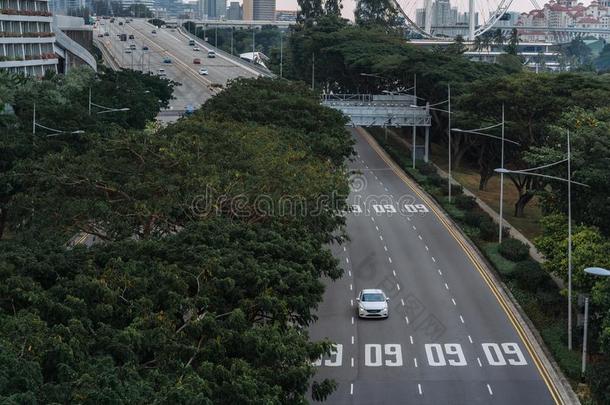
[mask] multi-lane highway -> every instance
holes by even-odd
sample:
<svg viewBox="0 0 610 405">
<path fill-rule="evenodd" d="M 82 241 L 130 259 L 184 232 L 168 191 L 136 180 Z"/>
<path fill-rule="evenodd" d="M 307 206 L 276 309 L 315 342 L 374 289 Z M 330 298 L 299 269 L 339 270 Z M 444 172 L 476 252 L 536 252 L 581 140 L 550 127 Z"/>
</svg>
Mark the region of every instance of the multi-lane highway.
<svg viewBox="0 0 610 405">
<path fill-rule="evenodd" d="M 198 40 L 197 45 L 200 51 L 193 51 L 193 47 L 188 45 L 188 38 L 177 29 L 158 28 L 154 27 L 142 19 L 134 19 L 126 24 L 123 19 L 116 19 L 113 24 L 108 20 L 101 20 L 95 30 L 94 34 L 99 42 L 111 53 L 119 66 L 156 74 L 160 74 L 162 69 L 168 78 L 183 84 L 175 88 L 174 94 L 176 99 L 171 102 L 171 110 L 183 111 L 189 105 L 196 109 L 206 100 L 218 92 L 229 80 L 239 77 L 256 77 L 260 73 L 248 66 L 247 62 L 241 63 L 229 58 L 219 55 L 215 58 L 208 58 L 209 45 Z M 122 33 L 135 37 L 126 41 L 120 41 L 118 35 Z M 199 75 L 200 68 L 208 69 L 208 75 Z M 126 51 L 131 44 L 135 44 L 135 50 Z M 201 64 L 193 63 L 195 58 L 200 59 Z M 110 35 L 99 37 L 97 36 L 106 32 Z M 164 63 L 164 59 L 169 59 L 172 63 Z M 119 21 L 124 23 L 119 26 Z"/>
<path fill-rule="evenodd" d="M 316 363 L 318 369 L 316 379 L 333 378 L 338 382 L 338 390 L 327 399 L 328 404 L 540 404 L 562 403 L 561 394 L 555 386 L 556 376 L 506 296 L 496 285 L 482 261 L 434 203 L 399 171 L 368 135 L 355 130 L 357 158 L 349 165 L 356 171 L 349 200 L 354 210 L 347 214 L 347 232 L 351 240 L 343 246 L 333 246 L 333 252 L 340 261 L 345 273 L 342 279 L 328 284 L 324 300 L 318 310 L 319 320 L 309 329 L 313 340 L 327 338 L 337 343 L 336 350 Z M 389 297 L 389 319 L 358 319 L 356 295 L 364 288 L 382 288 Z"/>
</svg>

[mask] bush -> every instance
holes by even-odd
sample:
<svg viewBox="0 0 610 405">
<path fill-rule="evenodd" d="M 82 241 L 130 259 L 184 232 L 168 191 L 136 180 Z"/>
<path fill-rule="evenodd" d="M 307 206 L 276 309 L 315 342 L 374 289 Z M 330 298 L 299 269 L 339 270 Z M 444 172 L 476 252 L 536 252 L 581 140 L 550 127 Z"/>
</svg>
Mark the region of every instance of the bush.
<svg viewBox="0 0 610 405">
<path fill-rule="evenodd" d="M 587 373 L 587 377 L 593 396 L 599 404 L 610 404 L 610 390 L 607 388 L 610 387 L 610 358 L 606 357 L 591 364 Z"/>
<path fill-rule="evenodd" d="M 481 239 L 488 241 L 495 241 L 498 236 L 498 225 L 494 223 L 488 219 L 482 220 L 479 226 L 480 234 Z"/>
<path fill-rule="evenodd" d="M 505 258 L 512 261 L 517 262 L 522 261 L 528 258 L 529 254 L 529 249 L 527 245 L 513 238 L 508 238 L 503 240 L 498 249 L 499 253 Z"/>
<path fill-rule="evenodd" d="M 455 198 L 462 195 L 463 193 L 463 187 L 460 185 L 452 184 L 451 192 L 452 194 L 452 198 Z M 443 191 L 443 195 L 447 196 L 448 194 L 448 183 L 447 179 L 444 179 L 445 187 Z"/>
<path fill-rule="evenodd" d="M 467 196 L 462 194 L 455 197 L 453 202 L 457 208 L 464 210 L 469 211 L 475 208 L 477 205 L 474 197 L 470 196 Z"/>
<path fill-rule="evenodd" d="M 515 266 L 511 276 L 515 281 L 518 287 L 524 290 L 535 292 L 537 291 L 546 284 L 549 276 L 543 271 L 539 263 L 530 259 L 529 260 L 519 261 Z"/>
<path fill-rule="evenodd" d="M 443 185 L 443 180 L 445 180 L 441 178 L 441 176 L 436 173 L 426 174 L 426 182 L 431 185 L 438 187 L 444 186 Z"/>
<path fill-rule="evenodd" d="M 429 163 L 421 163 L 417 168 L 421 174 L 428 176 L 437 174 L 437 172 L 436 168 L 433 164 Z"/>
<path fill-rule="evenodd" d="M 464 216 L 464 220 L 463 218 L 464 223 L 470 226 L 478 228 L 482 222 L 486 220 L 486 216 L 479 211 L 475 211 L 467 211 Z"/>
</svg>

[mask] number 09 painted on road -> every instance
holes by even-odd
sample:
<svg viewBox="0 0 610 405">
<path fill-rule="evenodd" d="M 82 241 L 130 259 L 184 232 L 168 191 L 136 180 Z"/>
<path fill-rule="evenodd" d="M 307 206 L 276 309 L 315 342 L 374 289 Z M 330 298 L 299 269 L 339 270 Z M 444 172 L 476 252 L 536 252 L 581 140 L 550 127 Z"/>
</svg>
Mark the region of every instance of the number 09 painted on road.
<svg viewBox="0 0 610 405">
<path fill-rule="evenodd" d="M 467 362 L 464 355 L 460 344 L 448 343 L 442 346 L 439 344 L 425 344 L 425 350 L 428 362 L 429 365 L 434 367 L 450 365 L 451 366 L 466 366 Z"/>
<path fill-rule="evenodd" d="M 399 367 L 403 365 L 402 353 L 400 344 L 385 344 L 383 347 L 383 351 L 385 355 L 385 365 L 392 367 Z M 382 358 L 382 344 L 365 344 L 365 366 L 374 367 L 379 367 L 383 365 L 384 361 Z"/>
</svg>

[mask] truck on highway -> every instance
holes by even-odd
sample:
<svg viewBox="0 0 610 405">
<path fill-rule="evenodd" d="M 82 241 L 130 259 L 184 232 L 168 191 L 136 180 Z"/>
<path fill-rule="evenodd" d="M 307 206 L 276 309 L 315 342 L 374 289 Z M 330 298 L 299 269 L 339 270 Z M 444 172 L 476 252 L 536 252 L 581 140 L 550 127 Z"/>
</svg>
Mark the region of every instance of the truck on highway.
<svg viewBox="0 0 610 405">
<path fill-rule="evenodd" d="M 119 37 L 120 41 L 127 41 L 127 34 L 123 33 L 118 35 L 120 36 Z"/>
</svg>

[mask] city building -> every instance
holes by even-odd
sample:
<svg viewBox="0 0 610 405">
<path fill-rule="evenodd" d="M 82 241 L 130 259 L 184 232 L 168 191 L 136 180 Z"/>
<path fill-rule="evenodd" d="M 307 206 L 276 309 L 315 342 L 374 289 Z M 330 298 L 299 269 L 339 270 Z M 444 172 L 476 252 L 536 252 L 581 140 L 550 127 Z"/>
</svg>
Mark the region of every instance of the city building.
<svg viewBox="0 0 610 405">
<path fill-rule="evenodd" d="M 241 20 L 242 18 L 242 9 L 241 5 L 237 2 L 232 1 L 229 6 L 227 10 L 226 16 L 227 20 Z"/>
<path fill-rule="evenodd" d="M 463 35 L 467 33 L 463 30 L 468 26 L 469 20 L 469 12 L 460 13 L 457 7 L 452 7 L 449 0 L 433 0 L 431 6 L 431 13 L 430 22 L 432 29 L 434 35 L 444 35 L 449 37 L 453 37 L 459 34 Z M 416 22 L 419 27 L 426 28 L 426 8 L 420 8 L 416 10 Z M 475 25 L 478 25 L 478 13 L 475 13 Z"/>
<path fill-rule="evenodd" d="M 261 20 L 270 21 L 275 21 L 276 0 L 253 0 L 253 20 L 257 21 Z"/>
<path fill-rule="evenodd" d="M 608 29 L 610 22 L 610 0 L 592 1 L 588 6 L 578 3 L 574 0 L 552 0 L 539 9 L 531 10 L 530 12 L 520 14 L 516 26 L 531 27 L 568 28 L 599 29 Z M 541 35 L 533 31 L 528 31 L 525 27 L 520 33 L 522 40 L 530 41 L 533 40 L 539 40 Z M 592 32 L 590 35 L 600 38 L 609 38 L 610 34 Z M 546 40 L 553 40 L 553 33 L 545 33 Z"/>
<path fill-rule="evenodd" d="M 152 11 L 155 7 L 155 0 L 120 0 L 121 5 L 123 9 L 127 9 L 134 5 L 140 4 L 145 6 Z"/>
<path fill-rule="evenodd" d="M 296 10 L 276 10 L 276 21 L 280 21 L 295 22 L 297 18 L 297 15 L 298 11 Z"/>
<path fill-rule="evenodd" d="M 216 20 L 221 19 L 226 16 L 226 0 L 199 0 L 199 13 L 202 19 Z"/>
<path fill-rule="evenodd" d="M 49 4 L 47 0 L 0 0 L 0 69 L 15 73 L 21 73 L 34 76 L 42 76 L 47 71 L 57 72 L 58 60 L 54 50 L 55 34 L 52 29 L 52 14 L 49 10 Z"/>
<path fill-rule="evenodd" d="M 242 13 L 242 19 L 247 21 L 251 21 L 254 20 L 253 7 L 253 0 L 243 0 Z"/>
<path fill-rule="evenodd" d="M 93 55 L 93 29 L 92 25 L 86 25 L 83 17 L 77 17 L 62 15 L 54 15 L 53 18 L 52 28 L 55 33 L 55 52 L 58 56 L 58 73 L 66 73 L 73 67 L 89 65 L 92 69 L 97 70 L 97 65 L 95 57 Z"/>
</svg>

